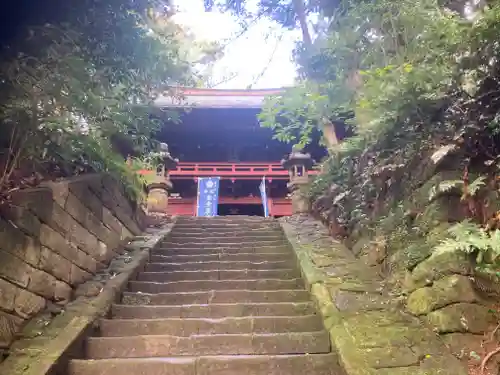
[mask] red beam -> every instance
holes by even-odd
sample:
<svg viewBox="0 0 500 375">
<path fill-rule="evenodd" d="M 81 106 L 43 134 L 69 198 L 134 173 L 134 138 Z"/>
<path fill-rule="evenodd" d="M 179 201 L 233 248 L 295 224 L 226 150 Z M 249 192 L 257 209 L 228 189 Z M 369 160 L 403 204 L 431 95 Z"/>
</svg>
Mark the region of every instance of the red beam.
<svg viewBox="0 0 500 375">
<path fill-rule="evenodd" d="M 282 168 L 281 164 L 276 162 L 270 163 L 208 163 L 210 162 L 190 163 L 183 162 L 178 164 L 176 169 L 169 171 L 169 176 L 174 179 L 187 179 L 197 177 L 203 177 L 218 176 L 224 179 L 236 178 L 241 179 L 252 179 L 266 177 L 280 179 L 289 179 L 288 171 Z M 153 171 L 145 170 L 140 170 L 139 173 L 145 175 L 153 173 Z M 308 172 L 312 175 L 319 173 L 315 169 Z"/>
</svg>

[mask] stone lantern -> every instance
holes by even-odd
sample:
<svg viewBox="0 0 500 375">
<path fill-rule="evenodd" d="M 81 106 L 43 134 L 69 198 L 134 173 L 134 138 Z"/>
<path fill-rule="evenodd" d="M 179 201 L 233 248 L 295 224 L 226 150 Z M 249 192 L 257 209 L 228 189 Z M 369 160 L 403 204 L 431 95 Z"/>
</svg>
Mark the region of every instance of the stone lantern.
<svg viewBox="0 0 500 375">
<path fill-rule="evenodd" d="M 289 174 L 289 182 L 287 185 L 291 193 L 292 205 L 292 214 L 306 213 L 309 212 L 309 201 L 301 189 L 301 187 L 307 184 L 309 180 L 308 170 L 314 165 L 310 155 L 303 153 L 298 148 L 294 147 L 288 157 L 281 161 L 283 168 L 288 170 Z"/>
<path fill-rule="evenodd" d="M 157 167 L 155 174 L 151 181 L 147 186 L 147 204 L 148 212 L 161 213 L 166 214 L 168 203 L 168 191 L 173 187 L 169 177 L 169 170 L 175 169 L 179 159 L 174 159 L 170 154 L 168 150 L 168 145 L 165 143 L 160 143 L 159 152 L 159 156 L 162 160 L 162 164 Z"/>
</svg>

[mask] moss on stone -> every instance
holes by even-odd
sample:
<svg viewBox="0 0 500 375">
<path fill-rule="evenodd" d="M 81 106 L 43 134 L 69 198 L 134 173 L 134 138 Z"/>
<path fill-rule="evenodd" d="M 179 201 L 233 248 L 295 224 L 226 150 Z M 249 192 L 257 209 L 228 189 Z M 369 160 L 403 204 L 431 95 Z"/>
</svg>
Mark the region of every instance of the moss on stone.
<svg viewBox="0 0 500 375">
<path fill-rule="evenodd" d="M 409 200 L 414 207 L 419 208 L 427 206 L 429 202 L 430 193 L 433 188 L 437 188 L 440 183 L 444 181 L 455 180 L 462 180 L 463 176 L 461 171 L 457 170 L 450 170 L 448 171 L 443 171 L 435 174 L 428 180 L 418 189 L 413 193 Z"/>
<path fill-rule="evenodd" d="M 418 264 L 430 256 L 432 252 L 432 247 L 426 241 L 426 237 L 420 237 L 407 246 L 401 248 L 393 254 L 390 258 L 390 263 L 396 266 L 393 268 L 403 268 L 411 270 Z"/>
<path fill-rule="evenodd" d="M 442 196 L 427 205 L 423 212 L 416 216 L 415 223 L 424 233 L 428 233 L 437 226 L 444 222 L 458 222 L 466 218 L 466 213 L 463 204 L 460 200 L 460 197 L 454 196 Z"/>
<path fill-rule="evenodd" d="M 450 305 L 438 310 L 432 312 L 427 315 L 427 320 L 435 329 L 438 333 L 468 332 L 478 334 L 488 331 L 492 325 L 496 324 L 497 317 L 495 316 L 494 312 L 485 306 L 467 303 L 460 303 L 458 304 Z"/>
<path fill-rule="evenodd" d="M 371 242 L 371 238 L 369 237 L 360 237 L 352 247 L 352 252 L 357 256 L 362 253 L 369 247 Z"/>
<path fill-rule="evenodd" d="M 437 281 L 430 287 L 426 287 L 415 290 L 408 298 L 407 303 L 407 308 L 412 314 L 419 315 L 427 314 L 434 310 L 454 303 L 465 302 L 476 302 L 478 298 L 473 288 L 471 281 L 467 277 L 460 275 L 452 275 Z"/>
<path fill-rule="evenodd" d="M 412 280 L 416 287 L 421 287 L 430 285 L 435 281 L 447 275 L 454 274 L 470 275 L 472 271 L 471 265 L 466 255 L 467 254 L 458 251 L 452 252 L 435 253 L 425 260 L 416 266 L 412 273 Z"/>
</svg>

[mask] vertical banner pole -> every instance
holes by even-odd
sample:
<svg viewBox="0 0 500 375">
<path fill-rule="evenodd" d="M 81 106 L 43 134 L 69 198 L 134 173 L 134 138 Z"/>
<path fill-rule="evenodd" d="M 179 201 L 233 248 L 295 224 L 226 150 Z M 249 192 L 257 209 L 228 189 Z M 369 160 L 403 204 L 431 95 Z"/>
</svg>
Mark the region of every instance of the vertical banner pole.
<svg viewBox="0 0 500 375">
<path fill-rule="evenodd" d="M 265 177 L 263 177 L 260 186 L 260 190 L 261 196 L 264 212 L 264 216 L 267 217 L 268 217 L 269 213 L 268 207 L 268 203 L 266 189 L 265 181 Z"/>
</svg>

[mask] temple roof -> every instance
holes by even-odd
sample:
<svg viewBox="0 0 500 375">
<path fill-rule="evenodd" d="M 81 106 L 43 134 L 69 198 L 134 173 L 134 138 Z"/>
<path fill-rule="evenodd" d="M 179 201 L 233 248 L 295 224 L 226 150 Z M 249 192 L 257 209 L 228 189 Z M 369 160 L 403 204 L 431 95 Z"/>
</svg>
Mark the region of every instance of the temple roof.
<svg viewBox="0 0 500 375">
<path fill-rule="evenodd" d="M 156 99 L 154 104 L 158 107 L 187 107 L 210 108 L 261 108 L 266 96 L 283 94 L 284 88 L 249 90 L 206 89 L 178 87 L 174 89 L 174 94 L 171 96 L 161 96 Z"/>
</svg>

